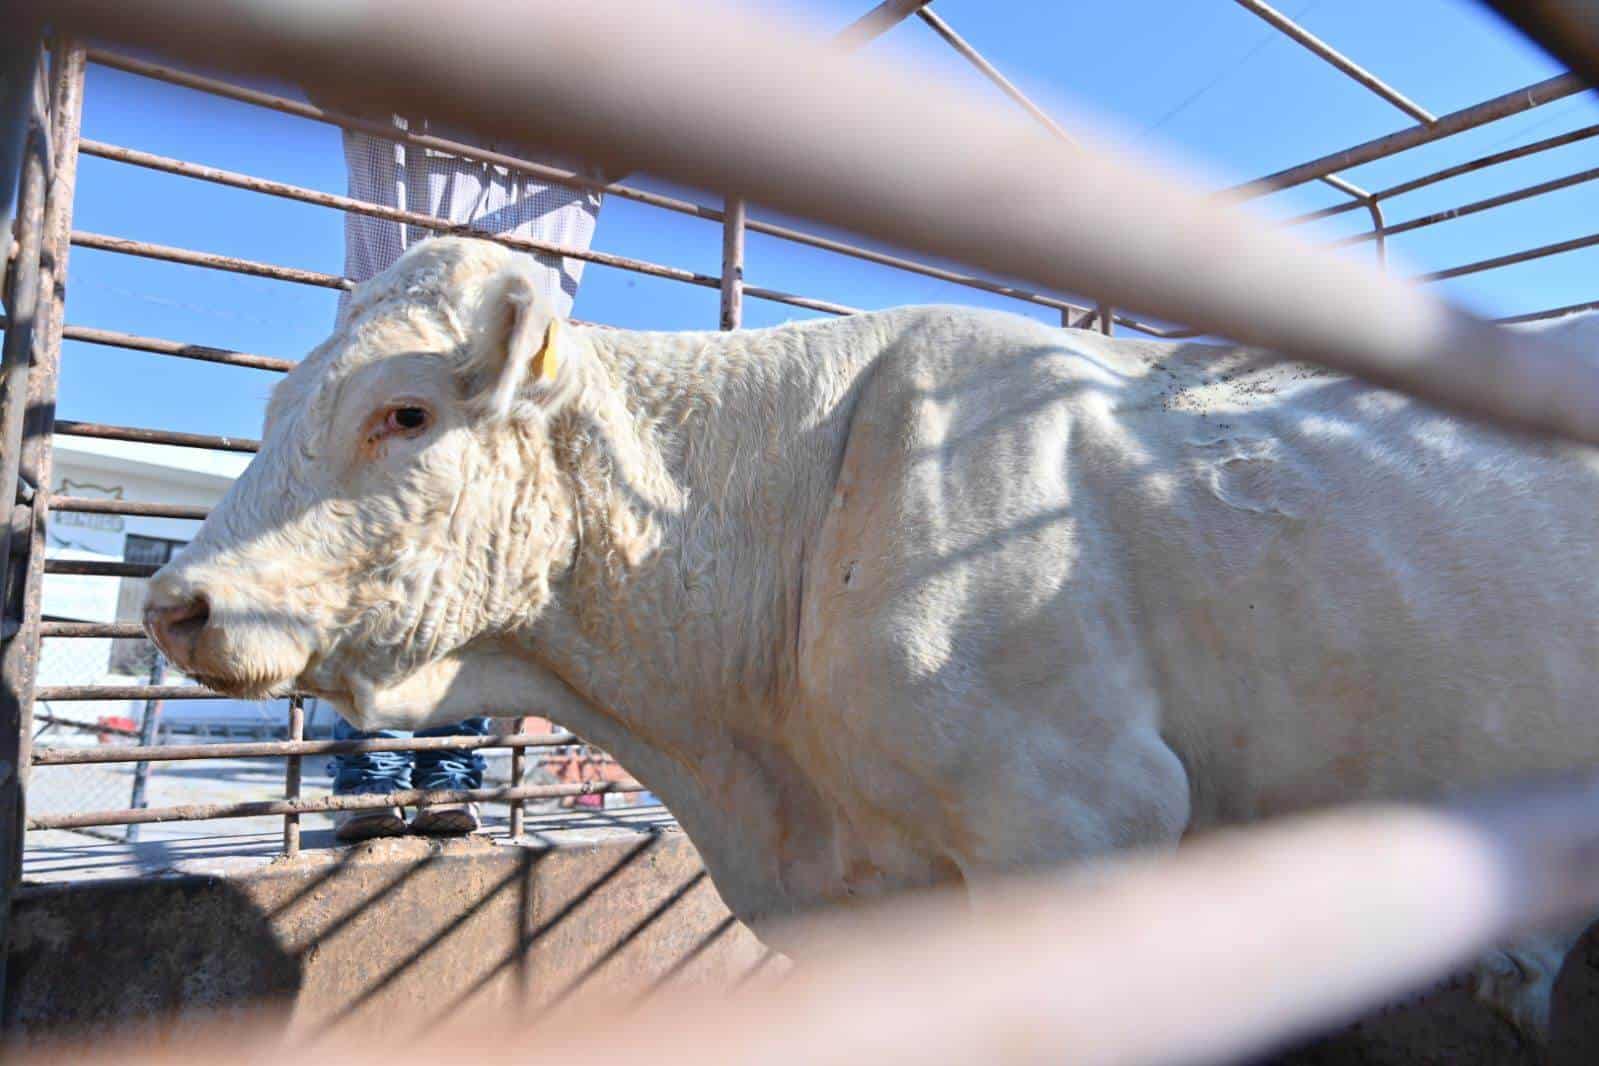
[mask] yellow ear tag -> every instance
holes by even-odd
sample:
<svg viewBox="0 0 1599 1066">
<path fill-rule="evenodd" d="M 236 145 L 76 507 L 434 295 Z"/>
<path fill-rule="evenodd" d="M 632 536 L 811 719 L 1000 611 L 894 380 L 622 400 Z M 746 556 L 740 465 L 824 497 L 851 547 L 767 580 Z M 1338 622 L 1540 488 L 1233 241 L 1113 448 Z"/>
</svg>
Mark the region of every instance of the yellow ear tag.
<svg viewBox="0 0 1599 1066">
<path fill-rule="evenodd" d="M 546 334 L 543 346 L 534 358 L 533 370 L 536 377 L 544 381 L 555 381 L 560 371 L 561 319 L 551 319 Z"/>
</svg>

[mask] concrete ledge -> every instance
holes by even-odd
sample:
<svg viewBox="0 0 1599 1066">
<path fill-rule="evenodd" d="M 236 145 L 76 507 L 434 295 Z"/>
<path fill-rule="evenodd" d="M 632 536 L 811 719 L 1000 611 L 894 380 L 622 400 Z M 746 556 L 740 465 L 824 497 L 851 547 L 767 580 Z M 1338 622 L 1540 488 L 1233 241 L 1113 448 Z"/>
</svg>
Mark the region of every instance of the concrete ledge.
<svg viewBox="0 0 1599 1066">
<path fill-rule="evenodd" d="M 497 843 L 483 836 L 445 841 L 403 836 L 340 849 L 311 847 L 294 860 L 271 859 L 267 840 L 251 854 L 216 855 L 229 842 L 198 839 L 190 852 L 167 841 L 158 849 L 99 843 L 43 850 L 16 904 L 4 1019 L 10 1037 L 89 1033 L 131 1023 L 161 1024 L 180 1013 L 270 1004 L 286 1009 L 294 1030 L 310 1034 L 344 1025 L 418 1027 L 463 1006 L 546 1007 L 579 995 L 641 995 L 660 982 L 726 984 L 768 963 L 766 950 L 726 911 L 687 839 L 664 818 L 569 817 L 530 821 L 532 831 L 522 843 Z"/>
<path fill-rule="evenodd" d="M 277 834 L 126 844 L 90 842 L 65 834 L 35 842 L 14 918 L 5 1016 L 7 1040 L 99 1032 L 132 1024 L 161 1028 L 182 1014 L 270 1004 L 284 1010 L 291 1032 L 311 1036 L 343 1026 L 419 1029 L 461 1007 L 537 1011 L 596 995 L 634 1002 L 667 982 L 716 987 L 781 973 L 787 962 L 767 952 L 725 909 L 688 841 L 663 812 L 567 813 L 529 818 L 529 836 L 518 844 L 481 837 L 444 841 L 405 837 L 336 849 L 326 833 L 306 833 L 307 851 L 293 861 L 277 857 Z M 1284 1066 L 1531 1065 L 1534 1061 L 1507 1025 L 1456 987 L 1374 1014 L 1356 1025 L 1271 1059 Z M 1599 940 L 1592 931 L 1566 964 L 1556 991 L 1556 1063 L 1599 1063 Z"/>
</svg>

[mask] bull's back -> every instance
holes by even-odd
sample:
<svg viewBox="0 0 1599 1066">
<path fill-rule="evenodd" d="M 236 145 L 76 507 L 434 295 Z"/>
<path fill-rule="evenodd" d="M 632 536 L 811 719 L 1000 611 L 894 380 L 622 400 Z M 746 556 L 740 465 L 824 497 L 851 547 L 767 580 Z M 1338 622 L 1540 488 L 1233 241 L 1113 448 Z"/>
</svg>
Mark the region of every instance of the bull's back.
<svg viewBox="0 0 1599 1066">
<path fill-rule="evenodd" d="M 1599 762 L 1599 639 L 1599 451 L 1498 431 L 1385 391 L 1302 367 L 1250 368 L 1246 361 L 1193 387 L 1172 390 L 1163 408 L 1130 417 L 1158 439 L 1170 481 L 1135 521 L 1128 581 L 1149 667 L 1159 686 L 1168 735 L 1192 772 L 1196 821 L 1234 821 L 1362 798 L 1435 795 L 1482 782 Z"/>
</svg>

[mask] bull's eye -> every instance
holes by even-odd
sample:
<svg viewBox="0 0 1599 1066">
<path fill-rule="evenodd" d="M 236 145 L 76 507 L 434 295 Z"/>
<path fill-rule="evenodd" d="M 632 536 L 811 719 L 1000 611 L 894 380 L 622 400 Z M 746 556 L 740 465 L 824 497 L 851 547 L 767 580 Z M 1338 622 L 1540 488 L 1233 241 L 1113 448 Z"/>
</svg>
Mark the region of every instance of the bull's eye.
<svg viewBox="0 0 1599 1066">
<path fill-rule="evenodd" d="M 402 430 L 417 430 L 423 428 L 427 423 L 428 414 L 425 409 L 418 407 L 400 407 L 391 412 L 390 417 L 395 427 Z"/>
<path fill-rule="evenodd" d="M 416 437 L 431 425 L 432 414 L 428 408 L 416 405 L 402 404 L 387 409 L 373 416 L 364 439 L 366 448 L 374 450 L 390 439 L 398 437 Z"/>
</svg>

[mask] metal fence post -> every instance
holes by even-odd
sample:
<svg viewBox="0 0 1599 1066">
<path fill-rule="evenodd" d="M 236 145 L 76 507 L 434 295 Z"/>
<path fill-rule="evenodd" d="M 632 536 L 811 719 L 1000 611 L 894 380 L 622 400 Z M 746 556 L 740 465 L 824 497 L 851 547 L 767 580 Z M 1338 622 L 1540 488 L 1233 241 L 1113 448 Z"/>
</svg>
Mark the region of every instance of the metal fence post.
<svg viewBox="0 0 1599 1066">
<path fill-rule="evenodd" d="M 145 701 L 137 743 L 142 747 L 151 747 L 157 743 L 160 717 L 163 703 L 160 699 L 153 698 Z M 147 761 L 140 761 L 135 764 L 129 804 L 132 809 L 140 809 L 148 806 L 147 793 L 151 764 Z M 161 686 L 165 682 L 166 662 L 164 656 L 157 650 L 154 655 L 148 683 L 154 686 Z M 136 843 L 140 835 L 140 824 L 134 822 L 126 827 L 125 840 Z"/>
<path fill-rule="evenodd" d="M 22 186 L 16 219 L 19 254 L 9 282 L 11 306 L 3 353 L 4 400 L 0 404 L 0 499 L 5 503 L 5 521 L 0 522 L 0 614 L 5 642 L 0 655 L 0 992 L 4 987 L 4 947 L 8 943 L 11 891 L 21 871 L 25 818 L 25 793 L 31 757 L 31 720 L 39 650 L 40 599 L 51 468 L 51 446 L 77 158 L 86 54 L 78 44 L 58 39 L 53 47 L 49 98 L 24 152 Z"/>
<path fill-rule="evenodd" d="M 746 220 L 745 201 L 728 196 L 724 204 L 721 280 L 721 305 L 720 328 L 725 331 L 741 328 L 744 285 L 744 255 Z"/>
<path fill-rule="evenodd" d="M 525 819 L 524 812 L 524 801 L 520 798 L 513 798 L 509 804 L 509 835 L 512 840 L 520 839 L 524 834 Z M 525 749 L 519 746 L 511 749 L 510 788 L 517 789 L 524 783 L 525 773 Z M 526 716 L 514 720 L 517 734 L 527 731 L 529 720 Z"/>
<path fill-rule="evenodd" d="M 294 857 L 299 854 L 301 843 L 300 813 L 286 813 L 284 817 L 283 844 L 286 857 Z M 285 777 L 285 799 L 297 800 L 301 795 L 302 773 L 302 756 L 293 755 L 286 758 Z M 303 698 L 297 694 L 290 697 L 289 712 L 289 740 L 296 742 L 304 739 L 305 717 Z"/>
</svg>

